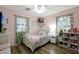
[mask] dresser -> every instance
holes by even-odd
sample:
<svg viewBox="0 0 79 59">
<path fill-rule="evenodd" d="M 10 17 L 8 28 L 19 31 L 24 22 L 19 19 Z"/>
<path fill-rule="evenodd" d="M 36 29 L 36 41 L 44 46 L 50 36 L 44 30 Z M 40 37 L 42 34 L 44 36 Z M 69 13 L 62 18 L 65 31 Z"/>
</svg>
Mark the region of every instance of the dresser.
<svg viewBox="0 0 79 59">
<path fill-rule="evenodd" d="M 8 38 L 9 34 L 0 33 L 0 54 L 10 54 L 11 52 L 10 47 L 10 43 Z"/>
</svg>

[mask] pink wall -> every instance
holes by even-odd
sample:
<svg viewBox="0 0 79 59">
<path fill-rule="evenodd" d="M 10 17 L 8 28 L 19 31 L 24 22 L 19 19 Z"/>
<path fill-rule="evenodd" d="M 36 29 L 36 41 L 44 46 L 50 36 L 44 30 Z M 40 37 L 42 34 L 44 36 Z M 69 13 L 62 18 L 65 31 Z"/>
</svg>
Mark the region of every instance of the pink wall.
<svg viewBox="0 0 79 59">
<path fill-rule="evenodd" d="M 23 16 L 24 17 L 28 17 L 29 19 L 29 32 L 36 32 L 38 29 L 37 22 L 36 24 L 37 17 L 34 16 L 30 14 L 29 13 L 25 14 L 11 10 L 7 8 L 5 8 L 2 6 L 0 6 L 0 9 L 3 13 L 5 19 L 8 18 L 9 22 L 7 25 L 5 22 L 5 27 L 8 27 L 9 39 L 12 47 L 15 43 L 15 33 L 16 33 L 15 29 L 16 25 L 15 27 L 15 23 L 16 19 L 15 21 L 15 15 Z M 58 16 L 72 14 L 73 15 L 74 25 L 75 26 L 79 27 L 79 7 L 75 7 L 77 8 L 74 8 L 64 11 L 58 13 L 53 15 L 51 15 L 44 17 L 45 19 L 45 24 L 48 26 L 52 24 L 55 24 L 56 26 L 56 17 Z"/>
<path fill-rule="evenodd" d="M 16 35 L 15 37 L 16 29 L 15 23 L 16 19 L 15 21 L 15 15 L 17 15 L 22 16 L 27 18 L 28 17 L 29 18 L 29 22 L 30 26 L 29 27 L 29 31 L 32 32 L 33 31 L 34 33 L 34 30 L 31 29 L 35 29 L 31 27 L 31 22 L 34 21 L 36 20 L 34 19 L 38 19 L 36 17 L 32 16 L 33 15 L 26 13 L 28 14 L 25 14 L 11 10 L 2 6 L 0 6 L 0 11 L 2 11 L 4 16 L 4 19 L 8 18 L 8 23 L 7 25 L 5 20 L 5 27 L 8 28 L 7 33 L 9 34 L 9 38 L 11 46 L 13 46 L 15 43 L 16 42 L 15 39 Z"/>
<path fill-rule="evenodd" d="M 75 27 L 78 27 L 79 29 L 79 7 L 76 7 L 74 8 L 60 12 L 55 14 L 44 17 L 48 25 L 55 24 L 56 24 L 56 17 L 59 16 L 68 15 L 72 14 L 74 23 L 73 23 Z"/>
</svg>

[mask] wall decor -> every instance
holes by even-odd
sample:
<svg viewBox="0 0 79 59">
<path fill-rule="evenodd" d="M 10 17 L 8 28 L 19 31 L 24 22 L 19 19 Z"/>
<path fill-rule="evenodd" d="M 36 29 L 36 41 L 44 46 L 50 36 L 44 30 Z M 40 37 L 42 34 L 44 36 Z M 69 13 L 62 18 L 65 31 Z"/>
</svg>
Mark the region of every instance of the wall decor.
<svg viewBox="0 0 79 59">
<path fill-rule="evenodd" d="M 37 22 L 44 23 L 44 18 L 40 17 L 39 17 L 37 21 Z"/>
<path fill-rule="evenodd" d="M 6 22 L 8 25 L 8 18 L 6 18 Z"/>
<path fill-rule="evenodd" d="M 38 17 L 37 21 L 37 25 L 41 27 L 45 25 L 44 20 L 44 18 L 42 17 Z"/>
</svg>

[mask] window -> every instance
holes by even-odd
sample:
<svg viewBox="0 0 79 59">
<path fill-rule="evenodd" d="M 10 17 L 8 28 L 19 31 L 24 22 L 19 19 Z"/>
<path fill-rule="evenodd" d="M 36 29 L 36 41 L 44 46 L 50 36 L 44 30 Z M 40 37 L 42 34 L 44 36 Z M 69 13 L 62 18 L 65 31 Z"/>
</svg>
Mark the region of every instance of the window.
<svg viewBox="0 0 79 59">
<path fill-rule="evenodd" d="M 72 16 L 59 16 L 61 17 L 57 17 L 57 31 L 58 33 L 61 29 L 62 30 L 67 32 L 71 27 L 72 21 Z"/>
<path fill-rule="evenodd" d="M 16 42 L 17 44 L 21 44 L 23 39 L 23 37 L 25 34 L 25 33 L 29 31 L 29 22 L 28 18 L 24 18 L 24 17 L 17 16 L 16 19 Z"/>
<path fill-rule="evenodd" d="M 28 23 L 28 19 L 26 18 L 20 17 L 16 17 L 16 22 L 17 32 L 28 32 L 29 24 Z"/>
</svg>

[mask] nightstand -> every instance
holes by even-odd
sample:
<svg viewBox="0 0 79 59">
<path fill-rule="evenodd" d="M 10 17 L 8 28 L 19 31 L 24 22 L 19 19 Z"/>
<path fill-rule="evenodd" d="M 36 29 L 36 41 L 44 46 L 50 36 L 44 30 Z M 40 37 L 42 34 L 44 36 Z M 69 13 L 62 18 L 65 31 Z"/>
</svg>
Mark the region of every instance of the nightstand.
<svg viewBox="0 0 79 59">
<path fill-rule="evenodd" d="M 56 42 L 56 37 L 55 36 L 51 36 L 50 42 L 55 44 Z"/>
</svg>

